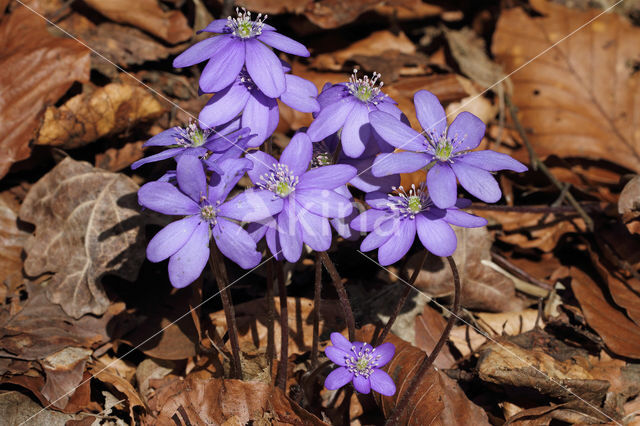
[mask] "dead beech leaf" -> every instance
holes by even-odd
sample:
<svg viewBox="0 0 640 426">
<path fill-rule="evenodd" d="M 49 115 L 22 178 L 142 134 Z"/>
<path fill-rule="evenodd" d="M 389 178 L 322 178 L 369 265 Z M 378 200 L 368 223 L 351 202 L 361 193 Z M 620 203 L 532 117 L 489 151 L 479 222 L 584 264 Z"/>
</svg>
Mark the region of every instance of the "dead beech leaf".
<svg viewBox="0 0 640 426">
<path fill-rule="evenodd" d="M 600 16 L 591 24 L 572 34 L 571 38 L 557 45 L 538 60 L 532 62 L 511 76 L 514 87 L 513 101 L 520 111 L 520 118 L 525 128 L 530 129 L 529 137 L 537 153 L 543 157 L 553 154 L 563 157 L 581 157 L 596 160 L 606 160 L 640 172 L 640 133 L 637 129 L 637 111 L 640 107 L 640 74 L 634 71 L 633 64 L 640 56 L 640 30 L 623 17 L 612 13 Z M 500 14 L 493 40 L 492 50 L 497 62 L 509 73 L 601 13 L 597 10 L 580 11 L 551 2 L 538 0 L 532 3 L 534 8 L 545 16 L 530 17 L 522 8 L 507 9 Z"/>
<path fill-rule="evenodd" d="M 111 83 L 89 94 L 83 93 L 72 98 L 59 108 L 50 107 L 46 110 L 43 124 L 39 131 L 37 144 L 59 146 L 66 149 L 79 147 L 105 136 L 122 132 L 142 122 L 148 122 L 160 116 L 164 111 L 163 107 L 144 87 L 115 83 Z"/>
<path fill-rule="evenodd" d="M 636 176 L 626 184 L 621 193 L 618 202 L 618 211 L 621 216 L 622 214 L 622 220 L 630 233 L 640 234 L 640 176 Z"/>
<path fill-rule="evenodd" d="M 261 382 L 242 381 L 233 379 L 200 379 L 190 374 L 186 379 L 176 379 L 160 382 L 164 384 L 156 390 L 149 400 L 150 416 L 144 424 L 163 426 L 175 426 L 177 418 L 182 420 L 182 424 L 225 424 L 224 421 L 235 420 L 231 424 L 286 424 L 327 425 L 310 413 L 301 408 L 287 397 L 280 389 Z"/>
<path fill-rule="evenodd" d="M 486 228 L 464 228 L 454 227 L 458 240 L 458 247 L 453 256 L 459 270 L 462 288 L 461 302 L 464 307 L 496 312 L 505 311 L 519 311 L 524 304 L 515 295 L 515 286 L 512 280 L 491 268 L 485 263 L 490 260 L 491 237 Z M 435 297 L 447 296 L 453 293 L 453 280 L 452 273 L 447 263 L 441 258 L 430 255 L 427 260 L 416 281 L 415 286 L 429 295 Z M 411 275 L 421 253 L 410 259 L 407 267 L 409 275 Z"/>
<path fill-rule="evenodd" d="M 72 347 L 68 347 L 47 357 L 40 362 L 45 373 L 46 379 L 45 385 L 41 390 L 42 395 L 56 407 L 61 409 L 65 408 L 76 388 L 80 384 L 82 380 L 86 362 L 92 354 L 91 350 L 83 348 Z"/>
<path fill-rule="evenodd" d="M 79 319 L 70 318 L 59 305 L 53 303 L 47 299 L 45 287 L 41 285 L 27 284 L 28 297 L 22 308 L 17 314 L 10 316 L 0 324 L 0 356 L 32 360 L 42 359 L 67 347 L 79 347 L 93 349 L 111 340 L 108 325 L 125 307 L 123 302 L 111 305 L 102 317 L 86 316 Z"/>
<path fill-rule="evenodd" d="M 0 132 L 3 136 L 0 142 L 0 150 L 3 154 L 0 159 L 0 179 L 4 176 L 14 162 L 28 158 L 31 151 L 29 145 L 45 107 L 56 102 L 69 88 L 74 81 L 86 82 L 89 78 L 90 64 L 89 50 L 73 40 L 54 37 L 47 31 L 45 21 L 27 9 L 20 6 L 0 22 L 0 70 Z"/>
<path fill-rule="evenodd" d="M 426 304 L 422 313 L 415 318 L 415 346 L 428 354 L 432 351 L 446 325 L 446 321 L 440 313 Z M 451 368 L 455 361 L 448 347 L 444 346 L 440 353 L 436 358 L 434 362 L 434 366 L 442 369 Z"/>
<path fill-rule="evenodd" d="M 268 332 L 267 325 L 267 307 L 263 297 L 252 301 L 241 304 L 235 306 L 241 348 L 246 352 L 250 352 L 256 349 L 266 349 Z M 288 297 L 287 302 L 288 309 L 289 341 L 288 345 L 290 354 L 308 352 L 311 348 L 312 341 L 313 307 L 313 302 L 307 299 Z M 321 307 L 320 335 L 327 335 L 331 332 L 339 332 L 345 328 L 342 311 L 336 301 L 322 300 Z M 279 298 L 275 297 L 274 339 L 277 358 L 279 356 L 281 335 L 280 320 L 280 305 Z M 223 310 L 210 315 L 211 321 L 218 329 L 221 336 L 226 330 L 226 321 Z"/>
<path fill-rule="evenodd" d="M 144 403 L 137 391 L 129 381 L 121 376 L 112 368 L 108 365 L 106 366 L 99 362 L 97 362 L 88 368 L 88 371 L 93 379 L 96 379 L 111 387 L 113 387 L 115 391 L 123 395 L 126 399 L 126 400 L 132 420 L 134 416 L 133 411 L 134 407 L 145 407 Z"/>
<path fill-rule="evenodd" d="M 95 156 L 95 166 L 99 168 L 114 172 L 120 171 L 130 166 L 135 161 L 143 157 L 143 150 L 142 146 L 145 141 L 137 141 L 132 143 L 128 143 L 119 148 L 115 147 L 111 147 L 101 153 L 97 153 Z"/>
<path fill-rule="evenodd" d="M 86 414 L 67 414 L 48 409 L 43 411 L 41 406 L 26 394 L 16 391 L 9 391 L 0 394 L 0 412 L 3 413 L 2 418 L 3 422 L 9 425 L 18 425 L 30 421 L 45 425 L 62 426 L 73 420 L 79 420 L 88 417 L 93 417 Z"/>
<path fill-rule="evenodd" d="M 85 3 L 105 16 L 117 22 L 131 25 L 142 29 L 153 35 L 158 37 L 166 41 L 171 44 L 175 44 L 187 40 L 193 35 L 193 31 L 189 26 L 186 18 L 179 10 L 163 11 L 157 0 L 138 0 L 134 1 L 124 0 L 112 0 L 108 1 L 98 0 L 85 0 Z"/>
<path fill-rule="evenodd" d="M 17 213 L 2 199 L 0 199 L 0 285 L 4 283 L 8 284 L 10 288 L 16 286 L 22 278 L 22 263 L 21 253 L 29 235 L 30 234 L 18 228 L 17 220 L 18 218 Z"/>
<path fill-rule="evenodd" d="M 585 273 L 578 269 L 571 267 L 571 288 L 586 318 L 587 322 L 602 338 L 609 349 L 616 354 L 640 360 L 640 327 L 628 318 L 620 311 L 608 303 L 597 283 Z"/>
<path fill-rule="evenodd" d="M 30 190 L 20 209 L 19 219 L 32 223 L 36 226 L 35 235 L 30 238 L 25 247 L 27 255 L 24 267 L 27 274 L 35 276 L 48 272 L 55 273 L 47 287 L 47 296 L 55 303 L 60 304 L 67 314 L 77 319 L 87 313 L 102 315 L 107 311 L 110 303 L 100 282 L 104 274 L 112 274 L 128 280 L 135 279 L 144 257 L 144 233 L 139 231 L 144 226 L 135 195 L 138 186 L 125 175 L 106 172 L 93 167 L 88 163 L 66 158 L 37 182 Z"/>
<path fill-rule="evenodd" d="M 431 367 L 425 374 L 412 398 L 410 399 L 404 414 L 399 420 L 398 424 L 415 425 L 443 425 L 458 424 L 489 425 L 486 413 L 468 399 L 458 384 L 440 371 Z M 392 411 L 400 394 L 407 391 L 407 386 L 413 377 L 419 364 L 425 356 L 424 352 L 390 333 L 384 341 L 393 343 L 396 349 L 394 358 L 383 368 L 394 380 L 397 390 L 394 396 L 389 397 L 374 393 L 374 398 L 386 417 Z M 359 331 L 361 341 L 370 341 L 375 329 L 373 325 L 367 325 Z"/>
</svg>

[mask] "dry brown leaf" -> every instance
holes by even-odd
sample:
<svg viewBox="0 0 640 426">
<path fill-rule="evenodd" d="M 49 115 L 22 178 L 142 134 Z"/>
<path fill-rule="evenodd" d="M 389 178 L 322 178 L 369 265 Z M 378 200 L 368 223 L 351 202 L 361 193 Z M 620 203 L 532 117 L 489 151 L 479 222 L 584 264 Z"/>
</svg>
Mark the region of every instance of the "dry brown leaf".
<svg viewBox="0 0 640 426">
<path fill-rule="evenodd" d="M 85 348 L 72 347 L 68 347 L 45 358 L 40 361 L 46 377 L 46 383 L 41 390 L 42 395 L 48 400 L 57 408 L 61 409 L 65 408 L 75 390 L 81 384 L 86 363 L 93 351 Z"/>
<path fill-rule="evenodd" d="M 513 100 L 520 112 L 520 118 L 525 128 L 530 129 L 529 137 L 537 153 L 543 157 L 554 154 L 563 157 L 581 157 L 596 160 L 607 160 L 636 171 L 640 171 L 640 136 L 637 113 L 640 109 L 639 73 L 634 71 L 633 64 L 640 56 L 640 29 L 633 26 L 624 18 L 616 14 L 603 14 L 596 21 L 574 33 L 567 39 L 511 76 L 514 86 Z M 544 16 L 531 17 L 521 8 L 506 10 L 501 13 L 494 36 L 492 49 L 497 62 L 503 65 L 508 74 L 600 14 L 600 10 L 579 11 L 551 2 L 536 0 L 532 6 Z"/>
<path fill-rule="evenodd" d="M 226 424 L 284 424 L 327 425 L 316 417 L 301 408 L 288 398 L 280 389 L 261 382 L 251 382 L 229 379 L 200 379 L 194 376 L 188 376 L 187 378 L 164 381 L 149 401 L 151 415 L 144 424 L 163 426 L 175 426 L 178 419 L 184 424 L 222 424 L 233 419 L 234 421 Z"/>
<path fill-rule="evenodd" d="M 268 331 L 267 326 L 268 322 L 267 307 L 264 298 L 262 298 L 234 306 L 240 335 L 240 346 L 246 352 L 252 352 L 256 349 L 266 349 Z M 288 311 L 289 339 L 288 347 L 290 354 L 307 352 L 311 349 L 312 339 L 312 328 L 314 311 L 312 300 L 290 297 L 287 300 Z M 342 311 L 336 301 L 322 300 L 321 307 L 320 335 L 327 335 L 332 332 L 339 332 L 345 328 Z M 276 353 L 276 357 L 279 357 L 281 333 L 279 317 L 280 307 L 279 297 L 274 297 L 275 309 L 275 318 L 274 337 Z M 210 315 L 211 321 L 218 329 L 219 334 L 223 335 L 226 330 L 226 321 L 223 310 Z"/>
<path fill-rule="evenodd" d="M 640 176 L 635 176 L 626 184 L 621 193 L 618 202 L 618 211 L 629 232 L 639 234 L 640 232 Z"/>
<path fill-rule="evenodd" d="M 59 146 L 65 149 L 77 148 L 105 136 L 119 133 L 142 123 L 151 121 L 160 116 L 164 111 L 163 106 L 144 87 L 115 83 L 111 83 L 89 94 L 83 93 L 72 98 L 59 108 L 50 107 L 46 110 L 43 124 L 39 131 L 37 144 Z"/>
<path fill-rule="evenodd" d="M 0 70 L 0 132 L 3 136 L 0 142 L 0 150 L 3 154 L 0 160 L 0 179 L 4 176 L 14 162 L 28 158 L 31 151 L 29 145 L 45 107 L 54 103 L 69 89 L 74 81 L 86 82 L 89 78 L 90 66 L 90 51 L 74 40 L 55 37 L 48 33 L 45 21 L 24 7 L 18 7 L 0 23 Z"/>
<path fill-rule="evenodd" d="M 67 347 L 80 347 L 93 349 L 109 341 L 111 337 L 107 327 L 113 321 L 115 316 L 124 311 L 124 303 L 118 303 L 110 306 L 106 313 L 102 317 L 86 316 L 79 319 L 70 318 L 58 305 L 51 302 L 47 299 L 45 286 L 31 284 L 27 285 L 28 298 L 23 307 L 16 315 L 10 317 L 0 325 L 0 356 L 34 360 L 44 358 Z"/>
<path fill-rule="evenodd" d="M 145 407 L 145 405 L 137 391 L 129 381 L 122 377 L 109 365 L 106 366 L 99 362 L 97 362 L 88 368 L 88 371 L 91 375 L 92 379 L 96 379 L 115 389 L 115 392 L 122 394 L 126 399 L 127 404 L 129 408 L 129 413 L 132 419 L 134 418 L 133 407 Z"/>
<path fill-rule="evenodd" d="M 416 425 L 443 425 L 458 424 L 489 425 L 486 413 L 468 399 L 458 384 L 443 373 L 431 367 L 417 386 L 417 390 L 409 401 L 407 408 L 397 424 Z M 383 368 L 394 380 L 397 390 L 394 396 L 389 397 L 374 393 L 374 398 L 386 417 L 392 411 L 400 394 L 406 392 L 407 386 L 413 377 L 419 364 L 425 356 L 424 352 L 390 333 L 385 341 L 394 344 L 396 349 L 394 358 Z M 361 341 L 370 341 L 375 329 L 373 325 L 367 325 L 359 331 Z"/>
<path fill-rule="evenodd" d="M 2 420 L 8 425 L 17 425 L 29 422 L 35 424 L 58 426 L 62 426 L 73 420 L 78 420 L 89 417 L 93 417 L 86 414 L 65 414 L 49 409 L 45 410 L 37 403 L 33 401 L 31 397 L 23 393 L 15 391 L 9 391 L 0 394 L 0 413 L 2 413 Z"/>
<path fill-rule="evenodd" d="M 113 147 L 108 148 L 105 152 L 95 154 L 95 166 L 99 168 L 114 172 L 120 171 L 130 166 L 135 161 L 143 157 L 143 149 L 142 147 L 145 141 L 136 141 L 138 142 L 128 143 L 119 148 Z"/>
<path fill-rule="evenodd" d="M 446 321 L 441 314 L 428 305 L 425 305 L 423 312 L 415 318 L 415 346 L 423 351 L 427 353 L 431 353 L 442 333 L 446 325 Z M 451 368 L 455 361 L 448 347 L 444 346 L 441 352 L 436 358 L 434 362 L 434 366 L 442 369 Z"/>
<path fill-rule="evenodd" d="M 628 318 L 622 312 L 610 305 L 596 282 L 581 270 L 572 267 L 571 272 L 572 279 L 571 288 L 582 309 L 588 323 L 602 338 L 609 349 L 616 354 L 631 358 L 640 359 L 640 327 Z"/>
<path fill-rule="evenodd" d="M 519 311 L 523 306 L 522 301 L 516 297 L 514 284 L 512 280 L 496 271 L 486 264 L 491 259 L 490 250 L 492 243 L 491 237 L 486 228 L 464 228 L 454 227 L 458 240 L 458 247 L 453 256 L 459 270 L 462 288 L 461 302 L 464 307 L 496 312 L 503 311 Z M 433 256 L 429 256 L 415 283 L 416 287 L 433 297 L 439 297 L 453 294 L 453 277 L 449 266 L 443 259 Z M 408 274 L 412 274 L 413 270 L 421 255 L 417 255 L 411 258 L 408 264 Z"/>
<path fill-rule="evenodd" d="M 144 257 L 144 232 L 140 232 L 144 225 L 136 199 L 137 185 L 125 175 L 106 172 L 93 167 L 88 163 L 66 158 L 36 183 L 30 190 L 20 210 L 19 218 L 36 226 L 35 235 L 30 238 L 25 247 L 27 255 L 24 267 L 27 274 L 35 276 L 48 272 L 55 273 L 47 287 L 47 296 L 55 303 L 60 304 L 67 314 L 77 319 L 88 312 L 98 316 L 106 312 L 110 304 L 100 282 L 104 275 L 113 274 L 127 280 L 135 279 Z"/>
<path fill-rule="evenodd" d="M 0 198 L 0 285 L 6 284 L 11 288 L 15 287 L 22 279 L 22 266 L 23 262 L 21 256 L 24 245 L 29 235 L 26 231 L 19 229 L 17 222 L 17 212 L 13 210 L 6 201 Z"/>
<path fill-rule="evenodd" d="M 187 40 L 193 35 L 193 31 L 189 26 L 186 18 L 179 10 L 173 10 L 165 12 L 159 5 L 157 0 L 138 0 L 134 1 L 126 0 L 85 0 L 85 3 L 112 20 L 120 23 L 129 24 L 144 30 L 151 34 L 164 40 L 171 44 L 175 44 Z"/>
</svg>

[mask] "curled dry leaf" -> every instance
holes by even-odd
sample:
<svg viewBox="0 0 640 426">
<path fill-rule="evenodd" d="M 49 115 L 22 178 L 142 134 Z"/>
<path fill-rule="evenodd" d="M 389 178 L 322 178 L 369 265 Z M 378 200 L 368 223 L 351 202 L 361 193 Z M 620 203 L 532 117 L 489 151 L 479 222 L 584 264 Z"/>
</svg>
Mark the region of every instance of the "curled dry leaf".
<svg viewBox="0 0 640 426">
<path fill-rule="evenodd" d="M 0 179 L 4 176 L 14 162 L 28 158 L 31 152 L 29 144 L 45 107 L 56 102 L 71 86 L 74 81 L 86 82 L 89 78 L 90 66 L 89 50 L 73 40 L 54 37 L 47 31 L 45 21 L 24 7 L 18 7 L 0 23 L 0 70 L 0 131 L 3 136 L 0 142 Z"/>
<path fill-rule="evenodd" d="M 519 311 L 523 306 L 523 302 L 516 297 L 514 284 L 512 280 L 493 269 L 489 266 L 491 257 L 490 250 L 492 243 L 491 237 L 486 228 L 462 228 L 456 227 L 455 231 L 458 239 L 458 247 L 453 257 L 459 269 L 462 287 L 462 306 L 466 307 L 496 312 L 505 311 Z M 415 286 L 431 296 L 438 297 L 446 296 L 453 293 L 453 280 L 452 273 L 447 263 L 443 259 L 430 255 L 427 260 L 416 281 Z M 409 260 L 408 267 L 409 277 L 412 273 L 421 254 L 417 254 Z"/>
<path fill-rule="evenodd" d="M 261 382 L 250 382 L 231 379 L 200 379 L 194 376 L 188 376 L 187 378 L 164 381 L 149 401 L 150 415 L 143 424 L 165 426 L 179 424 L 288 424 L 327 425 L 316 417 L 301 408 L 287 397 L 280 389 Z"/>
<path fill-rule="evenodd" d="M 126 404 L 129 408 L 130 417 L 133 419 L 134 415 L 133 411 L 134 407 L 145 407 L 144 403 L 137 391 L 129 381 L 122 377 L 113 369 L 111 365 L 104 365 L 100 362 L 96 362 L 87 369 L 93 379 L 96 379 L 113 389 L 114 393 L 124 396 Z"/>
<path fill-rule="evenodd" d="M 621 193 L 618 202 L 618 211 L 629 232 L 639 234 L 640 232 L 640 176 L 636 176 L 626 184 Z"/>
<path fill-rule="evenodd" d="M 143 157 L 143 145 L 145 141 L 135 141 L 137 142 L 128 143 L 121 147 L 111 147 L 101 153 L 97 153 L 95 156 L 95 166 L 99 168 L 114 172 L 120 171 L 130 166 L 135 161 Z"/>
<path fill-rule="evenodd" d="M 29 284 L 27 286 L 28 297 L 21 310 L 16 315 L 8 317 L 0 326 L 0 356 L 31 360 L 42 359 L 67 347 L 79 347 L 93 349 L 109 341 L 111 332 L 107 325 L 113 321 L 115 316 L 124 310 L 124 303 L 112 304 L 101 317 L 85 316 L 79 319 L 70 318 L 60 307 L 47 299 L 45 286 Z"/>
<path fill-rule="evenodd" d="M 162 39 L 171 44 L 175 44 L 187 40 L 193 35 L 193 31 L 189 26 L 186 18 L 179 10 L 163 11 L 157 0 L 138 0 L 134 1 L 126 0 L 112 0 L 108 1 L 98 0 L 85 0 L 85 3 L 105 16 L 117 22 L 134 26 L 144 30 L 153 35 Z"/>
<path fill-rule="evenodd" d="M 492 50 L 497 62 L 503 65 L 506 71 L 510 73 L 571 33 L 571 38 L 557 45 L 538 60 L 533 61 L 511 76 L 514 87 L 513 101 L 520 111 L 520 118 L 524 127 L 531 130 L 529 137 L 537 153 L 543 157 L 554 154 L 563 157 L 579 157 L 613 162 L 635 171 L 640 171 L 640 134 L 637 130 L 637 112 L 640 108 L 640 73 L 635 72 L 633 64 L 640 56 L 640 30 L 623 17 L 613 13 L 603 14 L 589 25 L 583 26 L 602 12 L 598 10 L 579 11 L 551 2 L 537 0 L 531 3 L 543 16 L 530 16 L 520 7 L 501 12 L 493 40 Z"/>
<path fill-rule="evenodd" d="M 55 273 L 47 287 L 47 295 L 51 301 L 60 304 L 67 314 L 77 319 L 87 313 L 102 315 L 107 311 L 110 303 L 100 282 L 104 275 L 112 274 L 128 280 L 135 279 L 144 257 L 144 233 L 140 232 L 144 224 L 136 199 L 137 185 L 125 175 L 106 172 L 95 168 L 85 162 L 79 162 L 66 158 L 36 183 L 30 190 L 20 209 L 19 219 L 35 224 L 36 231 L 26 244 L 25 273 L 35 276 L 48 272 Z"/>
<path fill-rule="evenodd" d="M 572 277 L 571 288 L 586 318 L 587 322 L 602 338 L 609 349 L 616 354 L 635 359 L 640 359 L 640 327 L 632 321 L 622 312 L 610 304 L 596 282 L 584 272 L 572 267 L 571 272 Z"/>
<path fill-rule="evenodd" d="M 399 420 L 399 424 L 423 425 L 434 424 L 471 424 L 480 426 L 489 424 L 486 413 L 468 399 L 457 383 L 438 370 L 431 367 L 425 374 L 416 391 L 409 402 L 403 416 Z M 386 417 L 393 409 L 400 394 L 405 392 L 420 363 L 426 355 L 424 352 L 390 333 L 385 341 L 395 344 L 396 349 L 394 358 L 383 368 L 392 378 L 396 385 L 397 391 L 394 396 L 389 397 L 374 393 L 374 398 Z M 371 325 L 367 325 L 360 330 L 360 340 L 369 342 L 376 328 Z"/>
<path fill-rule="evenodd" d="M 43 124 L 39 131 L 37 144 L 59 146 L 66 149 L 79 147 L 105 136 L 119 133 L 131 128 L 143 122 L 148 122 L 160 116 L 164 111 L 163 107 L 144 87 L 115 83 L 111 83 L 89 94 L 83 93 L 72 98 L 59 108 L 50 107 L 46 110 Z"/>
<path fill-rule="evenodd" d="M 44 386 L 41 390 L 42 395 L 50 401 L 53 406 L 61 409 L 65 408 L 75 390 L 82 381 L 85 365 L 92 353 L 90 349 L 74 347 L 68 347 L 49 356 L 40 361 L 46 377 L 46 381 Z"/>
</svg>

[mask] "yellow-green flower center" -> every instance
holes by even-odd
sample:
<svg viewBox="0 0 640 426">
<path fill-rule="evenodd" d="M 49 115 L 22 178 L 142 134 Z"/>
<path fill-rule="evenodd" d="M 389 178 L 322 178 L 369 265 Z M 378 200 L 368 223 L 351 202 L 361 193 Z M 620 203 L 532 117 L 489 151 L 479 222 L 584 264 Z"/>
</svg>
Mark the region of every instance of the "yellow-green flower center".
<svg viewBox="0 0 640 426">
<path fill-rule="evenodd" d="M 420 197 L 416 196 L 417 195 L 413 195 L 409 197 L 408 196 L 408 200 L 407 205 L 409 210 L 413 213 L 417 213 L 421 211 L 422 210 L 422 206 L 421 202 Z"/>
<path fill-rule="evenodd" d="M 291 186 L 287 181 L 281 181 L 277 183 L 275 191 L 280 197 L 284 197 L 288 195 L 293 189 Z"/>
<path fill-rule="evenodd" d="M 452 144 L 446 139 L 440 141 L 437 146 L 435 150 L 435 157 L 440 161 L 448 161 L 451 156 L 453 148 Z"/>
</svg>

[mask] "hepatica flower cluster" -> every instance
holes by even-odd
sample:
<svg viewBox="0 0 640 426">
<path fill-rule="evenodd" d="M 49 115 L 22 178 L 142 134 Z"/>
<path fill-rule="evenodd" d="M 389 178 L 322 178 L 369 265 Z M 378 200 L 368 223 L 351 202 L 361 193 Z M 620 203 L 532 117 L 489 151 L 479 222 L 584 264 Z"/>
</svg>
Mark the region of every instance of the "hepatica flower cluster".
<svg viewBox="0 0 640 426">
<path fill-rule="evenodd" d="M 527 167 L 507 155 L 488 150 L 477 150 L 485 131 L 485 124 L 470 112 L 461 112 L 448 127 L 444 109 L 433 94 L 422 89 L 414 95 L 415 112 L 423 132 L 412 129 L 396 102 L 384 93 L 380 74 L 361 75 L 356 70 L 345 83 L 325 85 L 319 94 L 315 84 L 294 75 L 276 51 L 304 57 L 311 55 L 306 47 L 265 23 L 266 17 L 240 9 L 235 17 L 215 20 L 201 31 L 212 34 L 175 58 L 174 67 L 181 68 L 205 62 L 199 81 L 200 91 L 210 98 L 196 121 L 184 127 L 173 127 L 151 138 L 144 146 L 164 149 L 133 164 L 134 169 L 151 162 L 167 160 L 176 166 L 155 182 L 145 183 L 138 192 L 140 206 L 176 218 L 150 240 L 146 255 L 151 262 L 168 261 L 168 276 L 174 287 L 186 287 L 201 275 L 214 248 L 245 270 L 256 267 L 269 254 L 279 261 L 298 262 L 306 247 L 321 253 L 330 249 L 336 233 L 343 238 L 359 239 L 362 252 L 376 251 L 379 263 L 386 266 L 401 260 L 416 243 L 437 256 L 451 256 L 457 248 L 456 235 L 452 227 L 478 227 L 486 225 L 486 220 L 463 211 L 472 203 L 458 195 L 458 183 L 472 196 L 489 204 L 501 199 L 501 191 L 492 173 L 503 169 L 522 173 Z M 396 385 L 382 369 L 395 354 L 391 342 L 375 347 L 362 342 L 351 342 L 334 332 L 325 355 L 338 367 L 326 377 L 325 387 L 334 390 L 351 382 L 358 392 L 394 395 Z M 314 120 L 308 128 L 295 134 L 278 157 L 266 152 L 265 142 L 275 130 L 279 119 L 278 100 L 301 112 L 313 113 Z M 400 186 L 400 174 L 425 169 L 425 181 L 406 187 Z M 246 175 L 250 187 L 239 191 L 236 184 Z M 355 203 L 352 190 L 366 205 Z"/>
</svg>

